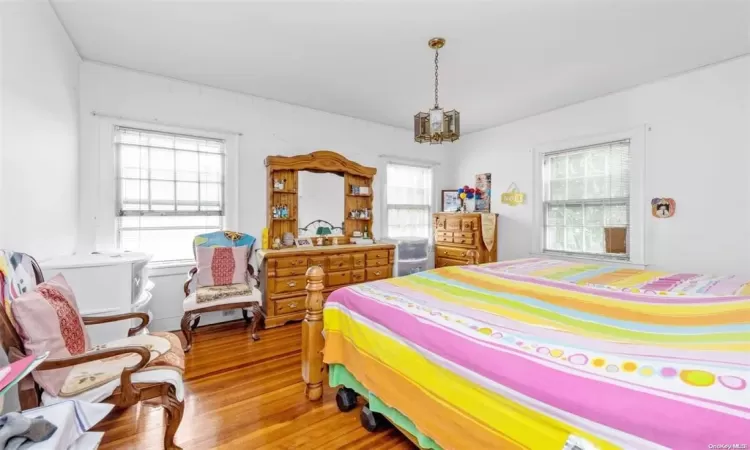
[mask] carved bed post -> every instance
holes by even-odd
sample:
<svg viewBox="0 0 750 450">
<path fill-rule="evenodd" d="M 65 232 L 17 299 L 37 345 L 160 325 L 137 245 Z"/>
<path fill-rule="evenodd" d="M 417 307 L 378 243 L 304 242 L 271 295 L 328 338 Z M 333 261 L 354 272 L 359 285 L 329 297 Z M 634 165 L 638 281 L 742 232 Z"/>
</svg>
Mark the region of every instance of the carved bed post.
<svg viewBox="0 0 750 450">
<path fill-rule="evenodd" d="M 478 265 L 480 260 L 480 255 L 478 251 L 473 249 L 467 252 L 467 256 L 469 261 L 469 265 Z"/>
<path fill-rule="evenodd" d="M 318 400 L 322 397 L 323 389 L 323 352 L 324 340 L 322 335 L 323 325 L 323 286 L 324 270 L 318 266 L 311 266 L 306 273 L 307 281 L 306 288 L 307 292 L 306 301 L 306 314 L 302 326 L 302 376 L 306 386 L 306 396 L 310 401 Z"/>
</svg>

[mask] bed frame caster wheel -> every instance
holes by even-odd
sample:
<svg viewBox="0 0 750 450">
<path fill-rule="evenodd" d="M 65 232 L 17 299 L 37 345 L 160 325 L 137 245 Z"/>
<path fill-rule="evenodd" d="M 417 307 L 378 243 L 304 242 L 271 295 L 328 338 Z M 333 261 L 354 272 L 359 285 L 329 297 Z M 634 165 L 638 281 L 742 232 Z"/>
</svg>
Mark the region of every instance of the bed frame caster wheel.
<svg viewBox="0 0 750 450">
<path fill-rule="evenodd" d="M 360 420 L 361 424 L 366 430 L 370 432 L 374 432 L 387 426 L 388 422 L 382 414 L 376 412 L 372 412 L 369 408 L 369 404 L 362 407 L 360 415 Z"/>
<path fill-rule="evenodd" d="M 357 404 L 357 395 L 355 391 L 349 388 L 340 388 L 337 393 L 336 397 L 336 401 L 338 408 L 341 412 L 347 412 L 355 408 Z"/>
</svg>

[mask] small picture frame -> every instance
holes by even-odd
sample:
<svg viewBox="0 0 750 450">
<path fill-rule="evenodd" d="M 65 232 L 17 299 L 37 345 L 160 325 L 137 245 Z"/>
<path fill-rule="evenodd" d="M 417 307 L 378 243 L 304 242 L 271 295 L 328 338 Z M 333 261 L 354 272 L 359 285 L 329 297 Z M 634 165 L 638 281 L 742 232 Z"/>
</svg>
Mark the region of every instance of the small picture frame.
<svg viewBox="0 0 750 450">
<path fill-rule="evenodd" d="M 442 212 L 457 212 L 460 208 L 460 200 L 459 195 L 457 189 L 452 190 L 442 190 Z"/>
<path fill-rule="evenodd" d="M 295 243 L 296 247 L 313 247 L 313 242 L 311 238 L 307 237 L 302 237 L 295 239 Z"/>
</svg>

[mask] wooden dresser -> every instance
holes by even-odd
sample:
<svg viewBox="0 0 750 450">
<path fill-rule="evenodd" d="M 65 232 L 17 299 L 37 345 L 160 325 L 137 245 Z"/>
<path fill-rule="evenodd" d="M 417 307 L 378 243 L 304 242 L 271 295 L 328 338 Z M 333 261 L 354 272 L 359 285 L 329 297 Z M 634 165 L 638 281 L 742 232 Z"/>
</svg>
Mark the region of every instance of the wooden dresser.
<svg viewBox="0 0 750 450">
<path fill-rule="evenodd" d="M 435 213 L 433 217 L 433 228 L 435 235 L 435 268 L 459 265 L 488 263 L 497 261 L 497 214 L 489 214 L 488 218 L 493 219 L 487 222 L 491 225 L 486 232 L 492 235 L 492 248 L 488 249 L 484 238 L 485 234 L 482 224 L 482 213 Z"/>
<path fill-rule="evenodd" d="M 374 244 L 372 245 L 345 245 L 258 251 L 261 281 L 261 290 L 264 296 L 265 324 L 267 328 L 277 327 L 293 320 L 301 320 L 305 317 L 306 280 L 305 273 L 310 266 L 320 266 L 325 271 L 323 295 L 325 299 L 333 291 L 338 288 L 367 281 L 373 281 L 392 277 L 395 248 L 393 244 Z"/>
</svg>

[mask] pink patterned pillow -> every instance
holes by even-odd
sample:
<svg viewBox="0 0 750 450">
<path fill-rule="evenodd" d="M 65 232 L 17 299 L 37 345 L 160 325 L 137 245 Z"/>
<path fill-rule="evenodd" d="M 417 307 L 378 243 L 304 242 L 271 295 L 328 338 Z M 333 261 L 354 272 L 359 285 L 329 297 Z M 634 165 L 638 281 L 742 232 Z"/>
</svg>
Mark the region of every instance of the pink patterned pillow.
<svg viewBox="0 0 750 450">
<path fill-rule="evenodd" d="M 51 358 L 63 358 L 82 354 L 90 349 L 90 342 L 77 306 L 74 294 L 62 275 L 59 274 L 18 297 L 12 302 L 11 307 L 27 354 L 39 355 L 49 351 Z M 63 368 L 54 370 L 34 371 L 32 374 L 37 383 L 51 395 L 58 395 L 71 368 Z"/>
<path fill-rule="evenodd" d="M 218 286 L 243 283 L 247 282 L 246 278 L 248 254 L 248 248 L 244 246 L 240 247 L 197 247 L 197 280 L 199 286 Z"/>
</svg>

